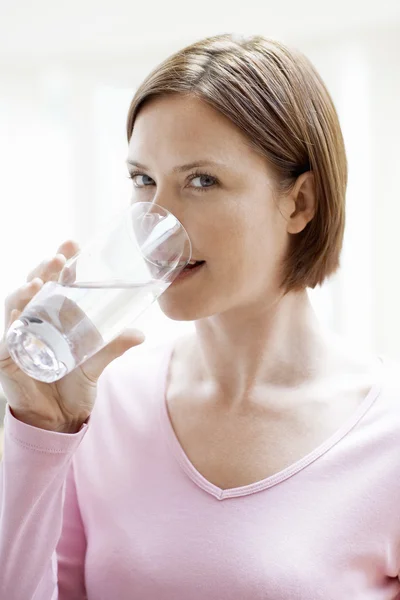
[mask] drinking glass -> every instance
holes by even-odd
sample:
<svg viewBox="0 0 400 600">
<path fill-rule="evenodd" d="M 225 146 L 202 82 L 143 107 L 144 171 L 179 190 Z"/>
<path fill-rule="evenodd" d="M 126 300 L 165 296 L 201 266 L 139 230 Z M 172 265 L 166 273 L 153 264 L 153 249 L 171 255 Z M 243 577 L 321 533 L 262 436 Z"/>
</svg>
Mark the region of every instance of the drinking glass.
<svg viewBox="0 0 400 600">
<path fill-rule="evenodd" d="M 40 381 L 50 383 L 60 379 L 88 359 L 116 337 L 133 322 L 164 292 L 191 260 L 191 242 L 183 226 L 174 215 L 162 207 L 150 202 L 136 202 L 110 226 L 96 236 L 65 264 L 57 281 L 47 282 L 27 305 L 17 320 L 12 323 L 6 334 L 6 341 L 11 357 L 26 374 Z"/>
</svg>

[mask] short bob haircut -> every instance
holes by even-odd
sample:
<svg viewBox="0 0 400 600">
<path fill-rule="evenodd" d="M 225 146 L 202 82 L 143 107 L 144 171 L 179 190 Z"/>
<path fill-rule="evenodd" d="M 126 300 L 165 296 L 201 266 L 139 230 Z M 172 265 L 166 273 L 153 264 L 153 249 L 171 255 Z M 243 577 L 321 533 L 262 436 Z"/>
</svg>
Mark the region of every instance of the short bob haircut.
<svg viewBox="0 0 400 600">
<path fill-rule="evenodd" d="M 159 65 L 145 80 L 137 91 L 130 106 L 127 121 L 127 133 L 129 142 L 138 112 L 148 100 L 170 94 L 188 94 L 198 97 L 231 120 L 247 137 L 253 148 L 265 158 L 277 177 L 280 192 L 288 192 L 302 173 L 312 171 L 314 175 L 316 198 L 316 213 L 301 233 L 291 235 L 288 252 L 283 262 L 281 288 L 286 293 L 308 287 L 314 288 L 338 269 L 345 223 L 345 197 L 347 181 L 347 162 L 342 133 L 334 104 L 321 78 L 313 66 L 303 54 L 280 43 L 258 36 L 243 39 L 229 34 L 211 37 L 191 45 L 176 53 Z"/>
</svg>

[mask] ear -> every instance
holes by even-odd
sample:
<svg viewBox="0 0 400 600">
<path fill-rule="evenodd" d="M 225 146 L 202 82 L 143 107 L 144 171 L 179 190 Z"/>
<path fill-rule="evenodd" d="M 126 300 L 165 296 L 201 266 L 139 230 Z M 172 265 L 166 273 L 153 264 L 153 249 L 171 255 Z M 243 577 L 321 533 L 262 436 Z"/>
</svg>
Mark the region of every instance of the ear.
<svg viewBox="0 0 400 600">
<path fill-rule="evenodd" d="M 315 182 L 313 171 L 307 171 L 298 177 L 294 186 L 287 199 L 290 201 L 291 211 L 289 211 L 287 222 L 287 232 L 291 234 L 296 234 L 302 231 L 315 215 L 316 205 Z"/>
</svg>

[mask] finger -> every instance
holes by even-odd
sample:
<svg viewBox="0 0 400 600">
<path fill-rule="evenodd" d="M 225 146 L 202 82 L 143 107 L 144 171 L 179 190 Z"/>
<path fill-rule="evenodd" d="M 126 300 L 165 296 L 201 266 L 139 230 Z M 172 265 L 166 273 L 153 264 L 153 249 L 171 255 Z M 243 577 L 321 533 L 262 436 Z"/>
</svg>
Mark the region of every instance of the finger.
<svg viewBox="0 0 400 600">
<path fill-rule="evenodd" d="M 44 283 L 40 278 L 36 278 L 30 282 L 27 283 L 16 290 L 5 299 L 5 329 L 8 329 L 10 322 L 12 311 L 15 309 L 22 312 L 31 299 L 40 291 Z"/>
<path fill-rule="evenodd" d="M 66 262 L 66 258 L 63 254 L 59 253 L 51 258 L 43 261 L 28 274 L 27 279 L 28 282 L 32 281 L 33 279 L 37 277 L 41 278 L 44 282 L 51 281 L 56 281 L 60 272 L 64 266 Z"/>
<path fill-rule="evenodd" d="M 80 367 L 86 377 L 92 382 L 96 382 L 99 377 L 107 365 L 132 347 L 142 344 L 145 339 L 144 333 L 136 329 L 127 329 L 121 334 L 84 363 Z"/>
<path fill-rule="evenodd" d="M 72 258 L 76 254 L 79 252 L 80 248 L 79 244 L 73 240 L 70 239 L 65 241 L 58 247 L 57 254 L 62 254 L 68 259 Z"/>
<path fill-rule="evenodd" d="M 63 285 L 70 285 L 76 281 L 76 261 L 73 261 L 71 265 L 65 266 L 64 267 L 59 275 L 57 280 Z M 66 240 L 58 249 L 58 253 L 62 253 L 68 260 L 73 257 L 80 251 L 80 247 L 78 243 L 73 240 Z"/>
<path fill-rule="evenodd" d="M 5 329 L 4 334 L 1 341 L 0 342 L 0 361 L 4 361 L 10 358 L 10 356 L 6 342 L 6 334 L 8 330 L 8 329 L 13 322 L 18 319 L 21 313 L 21 312 L 15 309 L 11 311 L 11 312 L 9 321 Z"/>
<path fill-rule="evenodd" d="M 59 276 L 58 280 L 60 284 L 65 285 L 72 285 L 76 280 L 76 267 L 77 261 L 73 261 L 73 263 L 69 266 L 65 266 L 62 270 Z"/>
<path fill-rule="evenodd" d="M 22 313 L 23 312 L 17 309 L 13 309 L 11 312 L 10 319 L 8 325 L 9 326 L 16 320 L 17 320 Z"/>
</svg>

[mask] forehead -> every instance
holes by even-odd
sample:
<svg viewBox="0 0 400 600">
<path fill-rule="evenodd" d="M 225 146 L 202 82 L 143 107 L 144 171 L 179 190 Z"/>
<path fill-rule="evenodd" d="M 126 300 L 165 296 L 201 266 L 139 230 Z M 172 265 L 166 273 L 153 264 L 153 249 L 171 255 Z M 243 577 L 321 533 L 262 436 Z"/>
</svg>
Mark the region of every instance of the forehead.
<svg viewBox="0 0 400 600">
<path fill-rule="evenodd" d="M 176 95 L 170 95 L 150 100 L 140 111 L 135 121 L 129 147 L 128 158 L 145 162 L 153 158 L 163 157 L 165 161 L 169 158 L 175 162 L 208 158 L 220 161 L 241 160 L 242 163 L 253 160 L 263 160 L 251 147 L 249 139 L 226 117 L 202 100 L 192 96 Z"/>
</svg>

